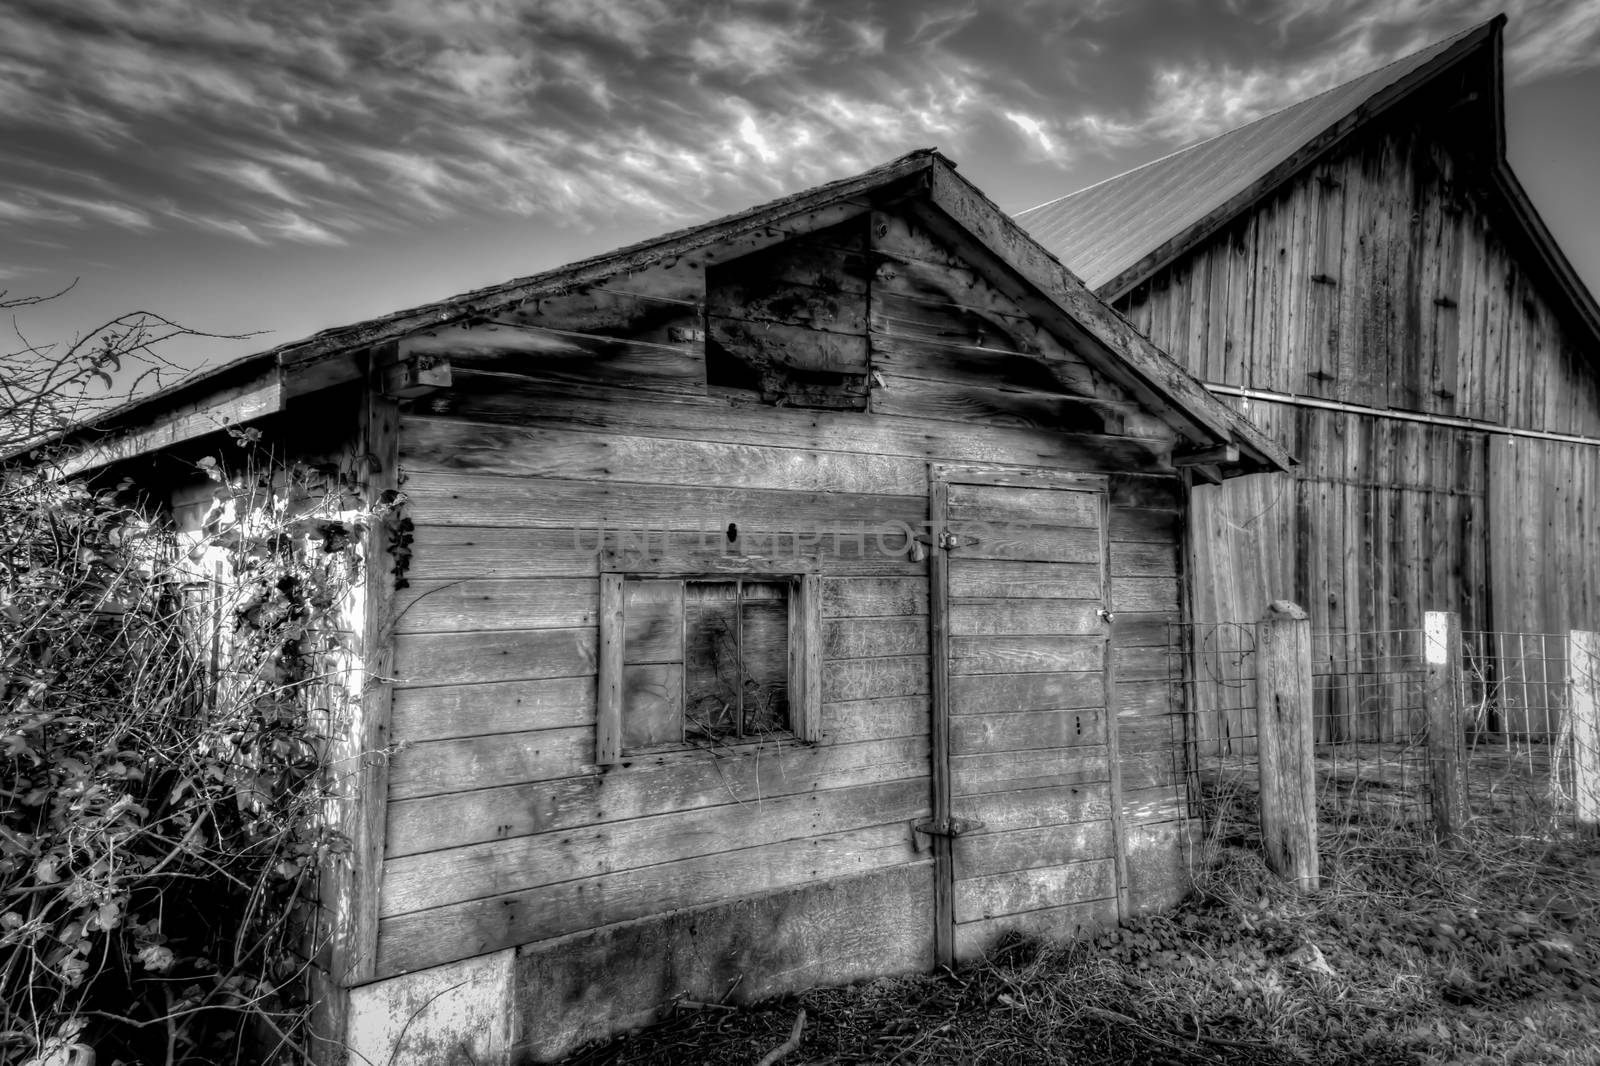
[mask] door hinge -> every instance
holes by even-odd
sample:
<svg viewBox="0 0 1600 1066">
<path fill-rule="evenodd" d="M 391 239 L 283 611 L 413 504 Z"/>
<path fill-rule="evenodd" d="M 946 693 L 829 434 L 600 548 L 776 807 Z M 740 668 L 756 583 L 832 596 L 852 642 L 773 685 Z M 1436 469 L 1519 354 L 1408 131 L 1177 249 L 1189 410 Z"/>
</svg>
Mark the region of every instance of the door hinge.
<svg viewBox="0 0 1600 1066">
<path fill-rule="evenodd" d="M 952 817 L 914 823 L 913 828 L 917 833 L 932 836 L 956 837 L 985 827 L 985 823 L 975 820 Z"/>
<path fill-rule="evenodd" d="M 980 542 L 977 537 L 953 533 L 949 529 L 944 529 L 935 537 L 929 534 L 919 534 L 914 537 L 915 541 L 927 545 L 936 545 L 942 549 L 949 550 L 956 548 L 977 546 Z"/>
</svg>

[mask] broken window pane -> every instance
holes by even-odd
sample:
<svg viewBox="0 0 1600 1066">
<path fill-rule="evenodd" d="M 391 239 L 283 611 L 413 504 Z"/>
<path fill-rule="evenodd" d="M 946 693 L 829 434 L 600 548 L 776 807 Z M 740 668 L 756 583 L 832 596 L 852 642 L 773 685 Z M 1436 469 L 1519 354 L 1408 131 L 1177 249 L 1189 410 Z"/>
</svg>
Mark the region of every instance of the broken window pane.
<svg viewBox="0 0 1600 1066">
<path fill-rule="evenodd" d="M 684 582 L 685 739 L 707 741 L 756 737 L 788 727 L 787 703 L 789 588 L 787 582 L 705 580 Z"/>
<path fill-rule="evenodd" d="M 787 584 L 745 582 L 744 587 L 742 649 L 745 688 L 743 734 L 749 738 L 788 728 L 789 588 Z"/>
</svg>

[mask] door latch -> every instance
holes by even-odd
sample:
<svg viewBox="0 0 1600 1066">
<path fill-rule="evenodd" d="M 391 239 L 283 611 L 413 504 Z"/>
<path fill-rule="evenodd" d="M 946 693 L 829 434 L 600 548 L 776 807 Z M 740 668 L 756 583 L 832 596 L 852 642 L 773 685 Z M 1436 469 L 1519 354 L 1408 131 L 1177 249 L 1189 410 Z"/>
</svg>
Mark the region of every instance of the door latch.
<svg viewBox="0 0 1600 1066">
<path fill-rule="evenodd" d="M 940 548 L 946 550 L 962 547 L 970 547 L 977 546 L 980 542 L 978 538 L 974 536 L 954 533 L 948 529 L 944 529 L 935 537 L 928 534 L 919 534 L 914 537 L 915 541 L 927 545 L 936 545 Z"/>
<path fill-rule="evenodd" d="M 1097 609 L 1097 615 L 1105 623 L 1110 624 L 1115 621 L 1115 613 L 1106 608 L 1102 607 Z"/>
</svg>

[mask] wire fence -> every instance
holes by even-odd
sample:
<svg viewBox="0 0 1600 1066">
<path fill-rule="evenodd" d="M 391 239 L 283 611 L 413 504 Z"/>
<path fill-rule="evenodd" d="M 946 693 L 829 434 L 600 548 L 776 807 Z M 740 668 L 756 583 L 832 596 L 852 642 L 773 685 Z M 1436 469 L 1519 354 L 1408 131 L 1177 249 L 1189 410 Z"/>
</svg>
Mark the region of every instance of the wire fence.
<svg viewBox="0 0 1600 1066">
<path fill-rule="evenodd" d="M 1316 631 L 1311 634 L 1312 709 L 1318 814 L 1325 824 L 1378 823 L 1426 832 L 1440 821 L 1434 808 L 1437 764 L 1447 747 L 1459 754 L 1467 812 L 1473 818 L 1535 817 L 1553 828 L 1591 828 L 1600 817 L 1600 764 L 1593 701 L 1600 646 L 1589 634 L 1465 632 L 1446 667 L 1430 666 L 1423 629 L 1374 632 Z M 1213 823 L 1254 824 L 1259 810 L 1256 629 L 1252 623 L 1174 623 L 1169 632 L 1169 678 L 1185 710 L 1190 814 Z M 1455 694 L 1458 736 L 1430 739 L 1429 671 L 1449 668 L 1455 674 L 1434 691 Z"/>
</svg>

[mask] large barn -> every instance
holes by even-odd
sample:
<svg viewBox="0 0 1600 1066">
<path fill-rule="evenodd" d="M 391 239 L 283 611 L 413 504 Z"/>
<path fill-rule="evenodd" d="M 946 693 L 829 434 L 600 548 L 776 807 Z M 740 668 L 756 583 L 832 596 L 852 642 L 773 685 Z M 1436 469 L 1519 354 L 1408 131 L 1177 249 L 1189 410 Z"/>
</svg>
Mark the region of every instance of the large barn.
<svg viewBox="0 0 1600 1066">
<path fill-rule="evenodd" d="M 287 459 L 332 457 L 370 499 L 402 493 L 404 525 L 367 530 L 367 580 L 356 615 L 356 710 L 337 743 L 348 854 L 324 871 L 319 1032 L 328 1061 L 447 1063 L 543 1059 L 649 1018 L 677 998 L 737 1001 L 972 957 L 1006 929 L 1066 935 L 1173 902 L 1186 891 L 1189 850 L 1182 716 L 1166 683 L 1168 624 L 1182 620 L 1182 540 L 1189 482 L 1288 469 L 1288 456 L 1105 305 L 933 151 L 921 151 L 859 176 L 594 260 L 338 330 L 247 359 L 114 415 L 69 466 L 140 485 L 192 525 L 210 491 L 199 464 L 226 429 L 249 422 Z"/>
<path fill-rule="evenodd" d="M 1024 227 L 1148 337 L 1300 459 L 1294 472 L 1199 488 L 1189 518 L 1195 620 L 1251 622 L 1277 597 L 1305 604 L 1318 630 L 1373 636 L 1383 655 L 1385 635 L 1418 629 L 1427 610 L 1458 611 L 1464 630 L 1533 635 L 1600 626 L 1600 310 L 1547 229 L 1506 161 L 1502 65 L 1502 16 L 1282 111 L 1016 216 Z M 1557 724 L 1536 701 L 1497 724 L 1537 732 Z M 1542 650 L 1523 664 L 1502 670 L 1542 672 Z"/>
</svg>

